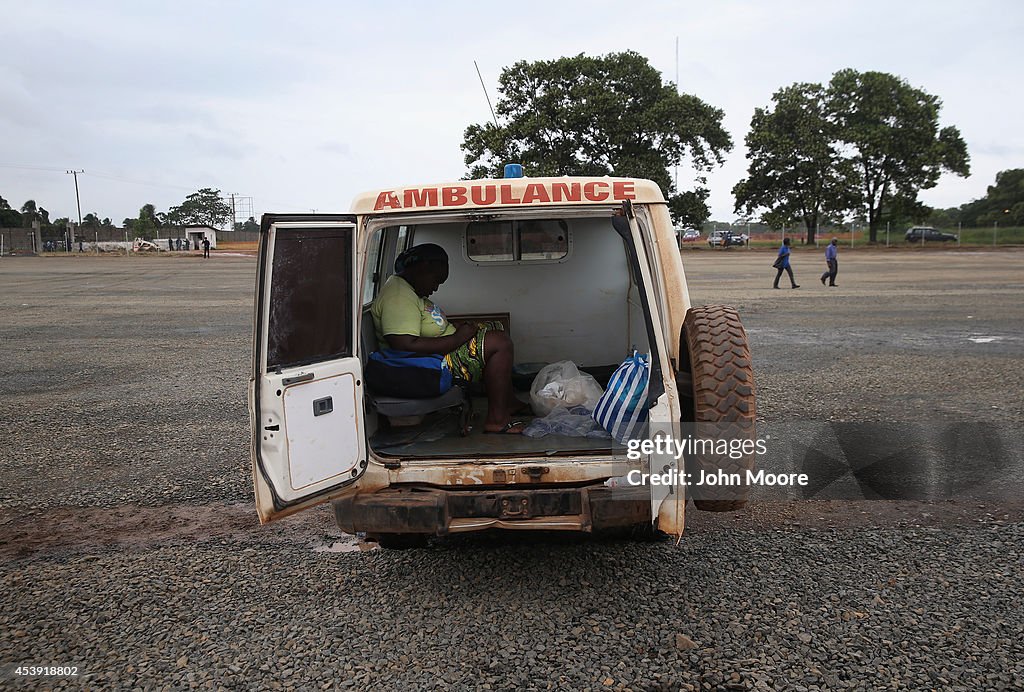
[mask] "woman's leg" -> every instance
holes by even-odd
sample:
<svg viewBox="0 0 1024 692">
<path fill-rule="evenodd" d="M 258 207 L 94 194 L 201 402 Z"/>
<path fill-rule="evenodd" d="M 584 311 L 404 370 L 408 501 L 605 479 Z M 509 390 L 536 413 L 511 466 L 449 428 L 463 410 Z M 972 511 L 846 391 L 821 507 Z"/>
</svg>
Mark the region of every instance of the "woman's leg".
<svg viewBox="0 0 1024 692">
<path fill-rule="evenodd" d="M 486 431 L 500 431 L 511 421 L 511 416 L 522 403 L 515 396 L 511 380 L 511 372 L 514 361 L 514 344 L 504 331 L 489 330 L 484 337 L 484 352 L 485 362 L 483 374 L 488 403 L 488 411 L 484 427 Z M 521 432 L 521 427 L 510 430 L 510 432 Z"/>
</svg>

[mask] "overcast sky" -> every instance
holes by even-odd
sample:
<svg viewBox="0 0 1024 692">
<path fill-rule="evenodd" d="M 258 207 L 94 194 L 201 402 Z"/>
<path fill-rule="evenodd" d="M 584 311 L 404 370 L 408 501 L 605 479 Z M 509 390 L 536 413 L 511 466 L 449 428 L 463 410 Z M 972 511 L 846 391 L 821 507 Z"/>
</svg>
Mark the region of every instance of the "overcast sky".
<svg viewBox="0 0 1024 692">
<path fill-rule="evenodd" d="M 942 99 L 941 124 L 959 127 L 970 152 L 972 176 L 964 179 L 948 174 L 920 198 L 930 206 L 953 207 L 983 195 L 999 170 L 1024 167 L 1024 58 L 1019 44 L 1024 32 L 1024 3 L 1017 0 L 674 1 L 502 2 L 137 2 L 0 0 L 0 194 L 16 209 L 31 197 L 54 217 L 76 217 L 73 179 L 63 171 L 78 168 L 83 214 L 94 212 L 118 224 L 148 202 L 162 212 L 202 186 L 252 197 L 257 216 L 264 211 L 347 211 L 355 193 L 368 189 L 459 179 L 466 171 L 460 146 L 465 127 L 491 117 L 472 62 L 477 60 L 493 100 L 501 68 L 517 61 L 634 50 L 647 57 L 667 81 L 675 81 L 677 65 L 681 89 L 725 111 L 724 125 L 737 144 L 726 165 L 710 176 L 712 218 L 733 220 L 732 186 L 746 174 L 744 139 L 754 107 L 768 106 L 775 90 L 797 82 L 827 82 L 839 68 L 887 71 Z"/>
</svg>

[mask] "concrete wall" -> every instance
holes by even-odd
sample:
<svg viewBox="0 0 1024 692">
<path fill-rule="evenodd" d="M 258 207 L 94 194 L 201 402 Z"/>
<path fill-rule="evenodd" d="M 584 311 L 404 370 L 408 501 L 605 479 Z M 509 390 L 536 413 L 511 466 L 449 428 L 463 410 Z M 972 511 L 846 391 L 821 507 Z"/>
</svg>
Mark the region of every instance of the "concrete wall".
<svg viewBox="0 0 1024 692">
<path fill-rule="evenodd" d="M 5 255 L 14 254 L 28 254 L 42 251 L 43 240 L 38 230 L 19 228 L 0 228 L 0 252 Z"/>
</svg>

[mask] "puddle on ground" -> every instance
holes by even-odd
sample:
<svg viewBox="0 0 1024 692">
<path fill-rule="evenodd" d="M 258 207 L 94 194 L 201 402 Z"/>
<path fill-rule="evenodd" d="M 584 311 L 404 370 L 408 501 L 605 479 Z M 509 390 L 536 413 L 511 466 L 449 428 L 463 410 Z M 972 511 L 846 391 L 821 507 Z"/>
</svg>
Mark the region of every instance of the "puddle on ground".
<svg viewBox="0 0 1024 692">
<path fill-rule="evenodd" d="M 368 542 L 355 537 L 346 537 L 341 539 L 318 545 L 313 548 L 313 551 L 319 553 L 334 553 L 365 552 L 379 549 L 379 545 L 374 542 Z"/>
</svg>

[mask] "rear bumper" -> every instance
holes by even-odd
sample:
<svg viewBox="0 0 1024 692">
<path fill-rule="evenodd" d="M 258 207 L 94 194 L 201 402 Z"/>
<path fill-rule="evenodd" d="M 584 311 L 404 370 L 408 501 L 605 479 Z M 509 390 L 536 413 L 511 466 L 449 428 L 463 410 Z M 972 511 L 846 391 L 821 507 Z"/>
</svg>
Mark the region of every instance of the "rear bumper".
<svg viewBox="0 0 1024 692">
<path fill-rule="evenodd" d="M 599 485 L 580 488 L 535 488 L 488 490 L 451 490 L 421 487 L 392 487 L 375 493 L 361 494 L 332 502 L 337 522 L 342 530 L 351 533 L 416 533 L 440 535 L 489 529 L 590 531 L 651 522 L 650 497 L 647 487 L 608 487 Z"/>
</svg>

